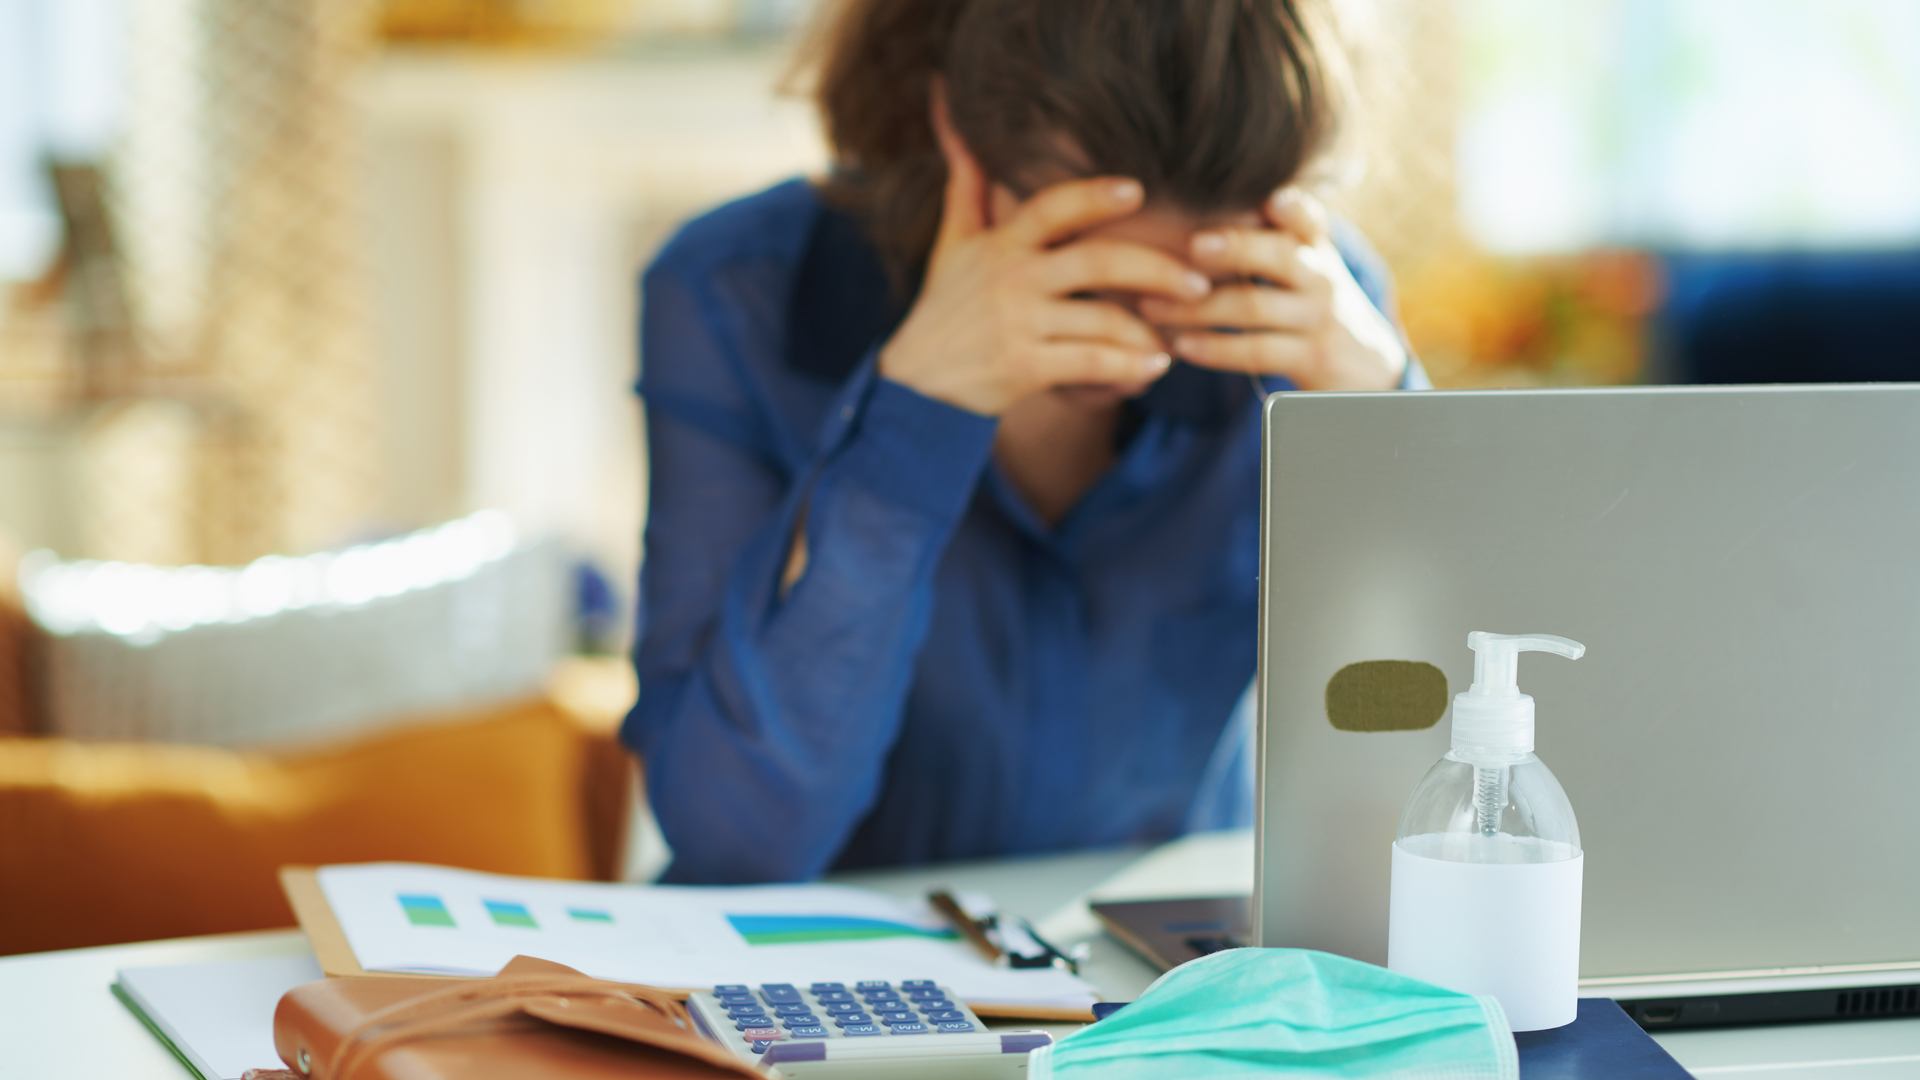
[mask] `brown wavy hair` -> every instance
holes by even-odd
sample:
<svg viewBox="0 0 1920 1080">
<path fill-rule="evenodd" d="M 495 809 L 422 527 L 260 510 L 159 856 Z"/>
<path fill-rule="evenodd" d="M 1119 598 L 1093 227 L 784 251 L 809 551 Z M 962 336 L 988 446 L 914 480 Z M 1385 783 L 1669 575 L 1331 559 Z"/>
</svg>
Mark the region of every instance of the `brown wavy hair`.
<svg viewBox="0 0 1920 1080">
<path fill-rule="evenodd" d="M 937 233 L 947 172 L 928 118 L 933 76 L 944 76 L 952 123 L 989 176 L 1024 196 L 1051 175 L 1126 175 L 1140 180 L 1149 198 L 1200 217 L 1255 208 L 1276 188 L 1294 180 L 1333 145 L 1350 85 L 1329 13 L 1313 0 L 843 0 L 816 27 L 811 53 L 817 68 L 816 98 L 833 151 L 833 169 L 821 186 L 826 199 L 860 218 L 902 292 L 913 290 Z"/>
</svg>

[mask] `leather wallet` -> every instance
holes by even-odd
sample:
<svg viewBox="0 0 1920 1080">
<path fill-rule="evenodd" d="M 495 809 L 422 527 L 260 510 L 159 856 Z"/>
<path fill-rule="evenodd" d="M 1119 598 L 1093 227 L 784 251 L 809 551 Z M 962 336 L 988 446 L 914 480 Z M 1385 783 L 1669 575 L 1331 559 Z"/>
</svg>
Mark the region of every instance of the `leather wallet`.
<svg viewBox="0 0 1920 1080">
<path fill-rule="evenodd" d="M 695 1033 L 684 1005 L 666 992 L 647 987 L 593 979 L 562 965 L 521 955 L 490 979 L 461 979 L 367 976 L 333 978 L 299 986 L 282 997 L 273 1020 L 276 1051 L 296 1076 L 308 1080 L 502 1080 L 537 1076 L 565 1080 L 673 1080 L 745 1076 L 760 1078 L 764 1075 Z"/>
</svg>

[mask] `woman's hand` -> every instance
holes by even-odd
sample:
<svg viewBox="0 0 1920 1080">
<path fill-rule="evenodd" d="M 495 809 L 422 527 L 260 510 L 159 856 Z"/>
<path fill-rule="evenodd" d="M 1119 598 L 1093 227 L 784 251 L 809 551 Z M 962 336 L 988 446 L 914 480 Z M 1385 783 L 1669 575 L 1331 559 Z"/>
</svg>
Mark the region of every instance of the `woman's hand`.
<svg viewBox="0 0 1920 1080">
<path fill-rule="evenodd" d="M 1209 278 L 1167 254 L 1142 245 L 1093 239 L 1064 244 L 1079 232 L 1140 210 L 1144 192 L 1135 180 L 1111 177 L 1069 181 L 1039 191 L 998 224 L 987 223 L 987 179 L 935 102 L 934 123 L 949 169 L 942 221 L 919 299 L 879 356 L 880 373 L 923 394 L 980 414 L 995 415 L 1036 392 L 1067 384 L 1143 385 L 1162 375 L 1171 363 L 1163 343 L 1148 323 L 1114 302 L 1073 295 L 1106 292 L 1144 294 L 1192 304 L 1210 292 Z"/>
<path fill-rule="evenodd" d="M 1218 281 L 1209 297 L 1195 303 L 1144 299 L 1140 313 L 1155 325 L 1175 331 L 1171 343 L 1174 354 L 1193 364 L 1217 369 L 1283 376 L 1304 390 L 1379 390 L 1399 385 L 1409 359 L 1397 332 L 1364 294 L 1330 240 L 1324 210 L 1310 197 L 1294 189 L 1282 189 L 1262 209 L 1272 228 L 1215 227 L 1196 232 L 1191 243 L 1193 264 Z"/>
</svg>

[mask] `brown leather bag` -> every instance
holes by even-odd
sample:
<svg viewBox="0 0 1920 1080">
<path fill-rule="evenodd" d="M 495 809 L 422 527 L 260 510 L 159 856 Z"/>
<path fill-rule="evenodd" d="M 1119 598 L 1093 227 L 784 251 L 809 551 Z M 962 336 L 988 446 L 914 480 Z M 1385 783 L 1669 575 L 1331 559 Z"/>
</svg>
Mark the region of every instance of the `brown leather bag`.
<svg viewBox="0 0 1920 1080">
<path fill-rule="evenodd" d="M 457 980 L 379 976 L 333 978 L 297 987 L 281 998 L 274 1021 L 275 1048 L 296 1076 L 316 1080 L 487 1080 L 534 1077 L 568 1080 L 765 1077 L 721 1047 L 696 1035 L 684 1005 L 665 992 L 646 987 L 592 979 L 563 965 L 523 956 L 512 961 L 494 978 Z"/>
</svg>

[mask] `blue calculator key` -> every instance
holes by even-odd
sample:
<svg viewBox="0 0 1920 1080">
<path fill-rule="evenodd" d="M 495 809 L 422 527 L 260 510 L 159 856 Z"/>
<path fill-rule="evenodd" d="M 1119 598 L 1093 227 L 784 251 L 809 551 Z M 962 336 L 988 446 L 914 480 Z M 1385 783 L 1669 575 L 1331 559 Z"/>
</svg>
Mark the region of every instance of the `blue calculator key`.
<svg viewBox="0 0 1920 1080">
<path fill-rule="evenodd" d="M 961 1021 L 945 1021 L 937 1024 L 938 1030 L 943 1033 L 964 1033 L 976 1030 L 973 1024 L 963 1020 Z"/>
<path fill-rule="evenodd" d="M 845 1026 L 841 1030 L 843 1035 L 852 1037 L 881 1035 L 883 1033 L 880 1026 L 870 1024 L 854 1024 Z"/>
<path fill-rule="evenodd" d="M 833 1015 L 853 1015 L 863 1013 L 863 1008 L 860 1003 L 849 1001 L 841 1002 L 826 1002 L 823 1007 L 826 1012 Z"/>
<path fill-rule="evenodd" d="M 820 1026 L 820 1018 L 811 1014 L 787 1016 L 781 1018 L 781 1023 L 783 1027 L 790 1029 L 798 1027 L 815 1027 Z"/>
<path fill-rule="evenodd" d="M 751 995 L 731 994 L 716 995 L 716 999 L 723 1005 L 758 1005 L 758 999 Z"/>
<path fill-rule="evenodd" d="M 811 1007 L 804 1003 L 785 1003 L 774 1005 L 773 1010 L 776 1015 L 785 1017 L 790 1016 L 811 1015 Z"/>
<path fill-rule="evenodd" d="M 917 1015 L 910 1011 L 882 1010 L 875 1009 L 875 1014 L 884 1023 L 906 1022 L 918 1019 Z"/>
<path fill-rule="evenodd" d="M 954 1009 L 953 1003 L 942 995 L 941 997 L 914 998 L 911 1005 L 923 1010 Z"/>
<path fill-rule="evenodd" d="M 795 1003 L 802 1002 L 801 992 L 791 984 L 762 984 L 761 989 L 761 996 L 770 1004 Z"/>
<path fill-rule="evenodd" d="M 861 981 L 856 983 L 856 988 L 862 991 L 875 990 L 889 990 L 892 988 L 890 983 L 885 981 Z"/>
<path fill-rule="evenodd" d="M 817 1000 L 824 1003 L 850 1003 L 854 1001 L 854 995 L 843 990 L 818 990 L 813 994 Z"/>
<path fill-rule="evenodd" d="M 766 1012 L 758 1007 L 729 1011 L 729 1018 L 735 1020 L 761 1019 L 770 1023 L 771 1019 Z"/>
<path fill-rule="evenodd" d="M 811 984 L 810 989 L 817 993 L 824 991 L 845 991 L 845 983 L 839 982 L 815 982 Z"/>
<path fill-rule="evenodd" d="M 932 980 L 904 980 L 900 983 L 901 989 L 910 990 L 917 988 L 924 988 L 931 989 L 937 987 L 937 983 Z"/>
<path fill-rule="evenodd" d="M 882 1006 L 886 1003 L 901 1003 L 901 999 L 896 993 L 890 991 L 882 993 L 869 993 L 862 996 L 870 1004 L 877 1006 Z"/>
<path fill-rule="evenodd" d="M 770 1017 L 761 1016 L 741 1018 L 736 1023 L 736 1029 L 744 1032 L 753 1029 L 764 1029 L 771 1030 L 774 1026 L 774 1022 Z"/>
<path fill-rule="evenodd" d="M 942 1023 L 951 1022 L 966 1021 L 967 1017 L 965 1013 L 958 1010 L 951 1009 L 931 1010 L 926 1010 L 926 1018 L 931 1021 Z"/>
<path fill-rule="evenodd" d="M 713 987 L 713 992 L 717 995 L 732 993 L 742 994 L 750 993 L 750 988 L 744 984 L 719 984 Z"/>
<path fill-rule="evenodd" d="M 793 1038 L 829 1038 L 828 1030 L 823 1026 L 816 1024 L 790 1027 L 789 1032 Z"/>
<path fill-rule="evenodd" d="M 869 1025 L 873 1023 L 873 1018 L 863 1013 L 837 1015 L 832 1018 L 836 1025 L 843 1028 L 854 1026 Z"/>
<path fill-rule="evenodd" d="M 889 1024 L 890 1031 L 895 1035 L 908 1034 L 927 1033 L 930 1029 L 925 1023 L 914 1021 Z"/>
<path fill-rule="evenodd" d="M 749 1043 L 754 1054 L 764 1054 L 767 1048 L 772 1044 L 773 1040 L 756 1040 Z"/>
</svg>

